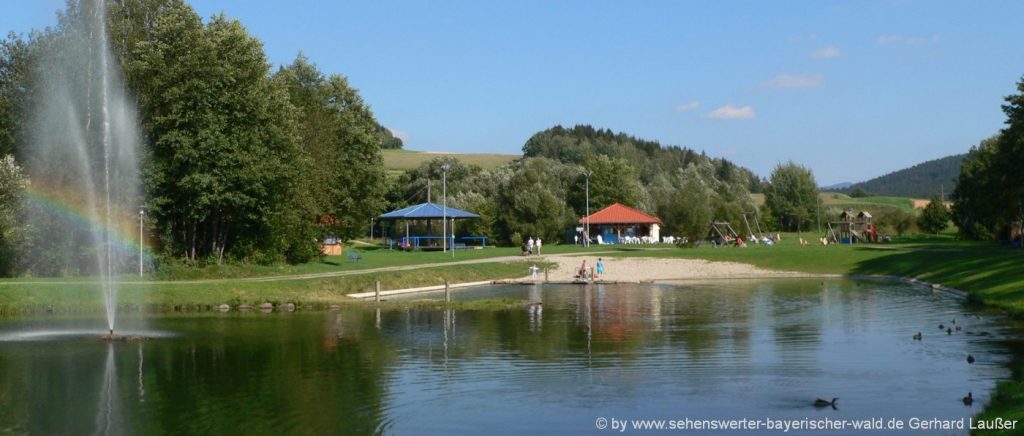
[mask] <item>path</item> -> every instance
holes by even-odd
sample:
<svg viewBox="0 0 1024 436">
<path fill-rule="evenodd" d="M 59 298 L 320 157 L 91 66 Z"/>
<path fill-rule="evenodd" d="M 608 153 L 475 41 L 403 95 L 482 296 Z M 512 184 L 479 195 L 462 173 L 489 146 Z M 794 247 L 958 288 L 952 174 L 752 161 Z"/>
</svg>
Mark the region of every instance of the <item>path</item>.
<svg viewBox="0 0 1024 436">
<path fill-rule="evenodd" d="M 382 272 L 389 272 L 462 265 L 522 261 L 527 260 L 548 261 L 548 255 L 539 256 L 504 256 L 448 262 L 439 262 L 350 270 L 300 274 L 217 279 L 177 280 L 138 280 L 118 281 L 117 284 L 144 285 L 184 285 L 230 283 L 247 282 L 272 282 L 341 277 Z M 0 282 L 0 286 L 17 285 L 69 285 L 98 283 L 98 280 L 55 281 L 6 281 Z M 622 252 L 613 250 L 599 251 L 551 255 L 550 257 L 607 255 Z"/>
</svg>

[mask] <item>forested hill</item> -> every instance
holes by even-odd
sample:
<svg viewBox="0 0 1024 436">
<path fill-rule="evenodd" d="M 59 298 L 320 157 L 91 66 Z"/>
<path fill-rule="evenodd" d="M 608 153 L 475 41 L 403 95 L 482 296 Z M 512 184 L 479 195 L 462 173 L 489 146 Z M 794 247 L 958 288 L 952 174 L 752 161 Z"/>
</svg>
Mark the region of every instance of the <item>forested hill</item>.
<svg viewBox="0 0 1024 436">
<path fill-rule="evenodd" d="M 851 191 L 859 189 L 871 194 L 891 196 L 922 198 L 929 198 L 943 190 L 947 194 L 953 192 L 962 163 L 967 156 L 966 154 L 958 154 L 938 159 L 928 161 L 863 182 L 857 183 L 849 187 Z"/>
<path fill-rule="evenodd" d="M 601 155 L 625 160 L 636 169 L 642 184 L 646 186 L 656 182 L 659 177 L 671 178 L 676 171 L 692 163 L 697 164 L 709 163 L 715 167 L 715 176 L 721 181 L 731 183 L 740 181 L 752 192 L 760 192 L 760 180 L 752 171 L 721 158 L 712 158 L 688 148 L 671 145 L 663 146 L 655 141 L 640 139 L 624 133 L 615 133 L 608 129 L 596 129 L 589 125 L 578 125 L 572 128 L 566 128 L 559 125 L 535 134 L 524 144 L 523 151 L 525 157 L 546 157 L 565 163 L 587 166 L 587 161 Z"/>
</svg>

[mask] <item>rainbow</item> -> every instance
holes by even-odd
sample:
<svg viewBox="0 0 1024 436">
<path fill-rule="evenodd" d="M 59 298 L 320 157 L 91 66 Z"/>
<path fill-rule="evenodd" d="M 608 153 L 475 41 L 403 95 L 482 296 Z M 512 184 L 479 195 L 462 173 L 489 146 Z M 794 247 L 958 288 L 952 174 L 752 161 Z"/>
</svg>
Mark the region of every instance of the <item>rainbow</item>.
<svg viewBox="0 0 1024 436">
<path fill-rule="evenodd" d="M 30 183 L 26 190 L 26 201 L 30 205 L 74 228 L 88 231 L 99 230 L 102 237 L 110 236 L 113 248 L 122 253 L 137 253 L 141 242 L 143 246 L 145 257 L 150 258 L 153 254 L 148 241 L 139 239 L 137 214 L 129 213 L 121 208 L 113 214 L 112 225 L 108 229 L 103 221 L 94 219 L 87 204 L 79 193 L 75 193 L 65 190 L 59 190 L 47 189 Z"/>
</svg>

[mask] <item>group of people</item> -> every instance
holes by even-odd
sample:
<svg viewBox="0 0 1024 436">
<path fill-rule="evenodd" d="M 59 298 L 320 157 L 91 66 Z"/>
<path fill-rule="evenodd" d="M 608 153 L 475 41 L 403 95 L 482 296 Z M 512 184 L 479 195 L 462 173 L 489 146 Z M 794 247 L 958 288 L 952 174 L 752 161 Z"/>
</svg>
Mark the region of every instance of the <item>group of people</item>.
<svg viewBox="0 0 1024 436">
<path fill-rule="evenodd" d="M 769 234 L 763 236 L 759 239 L 752 234 L 746 240 L 741 236 L 733 237 L 727 234 L 723 237 L 712 241 L 715 246 L 724 245 L 734 245 L 740 247 L 746 247 L 748 242 L 755 244 L 763 244 L 767 246 L 773 245 L 781 241 L 781 235 L 777 233 L 773 235 L 769 233 Z"/>
<path fill-rule="evenodd" d="M 536 254 L 538 255 L 541 254 L 542 245 L 542 241 L 539 237 L 535 239 L 533 237 L 529 237 L 521 246 L 522 251 L 522 255 L 525 256 Z"/>
<path fill-rule="evenodd" d="M 588 269 L 586 260 L 583 261 L 574 279 L 585 280 L 589 279 L 598 280 L 605 273 L 604 266 L 602 258 L 598 258 L 598 259 L 595 265 L 595 270 L 592 274 Z"/>
</svg>

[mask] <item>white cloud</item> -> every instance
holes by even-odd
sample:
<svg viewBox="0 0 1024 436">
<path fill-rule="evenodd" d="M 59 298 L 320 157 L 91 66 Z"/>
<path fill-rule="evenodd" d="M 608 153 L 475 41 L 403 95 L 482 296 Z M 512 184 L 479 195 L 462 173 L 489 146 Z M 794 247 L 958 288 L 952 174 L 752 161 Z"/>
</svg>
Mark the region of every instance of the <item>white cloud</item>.
<svg viewBox="0 0 1024 436">
<path fill-rule="evenodd" d="M 771 88 L 804 88 L 820 86 L 824 81 L 824 76 L 817 74 L 809 75 L 787 74 L 780 74 L 771 80 L 764 83 L 764 86 Z"/>
<path fill-rule="evenodd" d="M 930 37 L 901 35 L 883 35 L 876 38 L 876 43 L 880 45 L 905 45 L 914 46 L 938 42 L 940 39 L 939 35 L 933 35 Z"/>
<path fill-rule="evenodd" d="M 676 106 L 673 111 L 680 112 L 685 112 L 697 109 L 700 105 L 699 101 L 691 101 L 681 105 Z"/>
<path fill-rule="evenodd" d="M 737 107 L 731 103 L 721 107 L 716 109 L 708 114 L 709 118 L 722 119 L 752 119 L 756 116 L 752 106 Z"/>
<path fill-rule="evenodd" d="M 832 58 L 840 56 L 842 53 L 837 47 L 833 46 L 828 46 L 815 51 L 812 54 L 813 57 L 822 58 Z"/>
<path fill-rule="evenodd" d="M 409 137 L 408 133 L 395 129 L 389 128 L 386 130 L 389 130 L 392 136 L 393 136 L 404 141 L 408 141 Z"/>
</svg>

